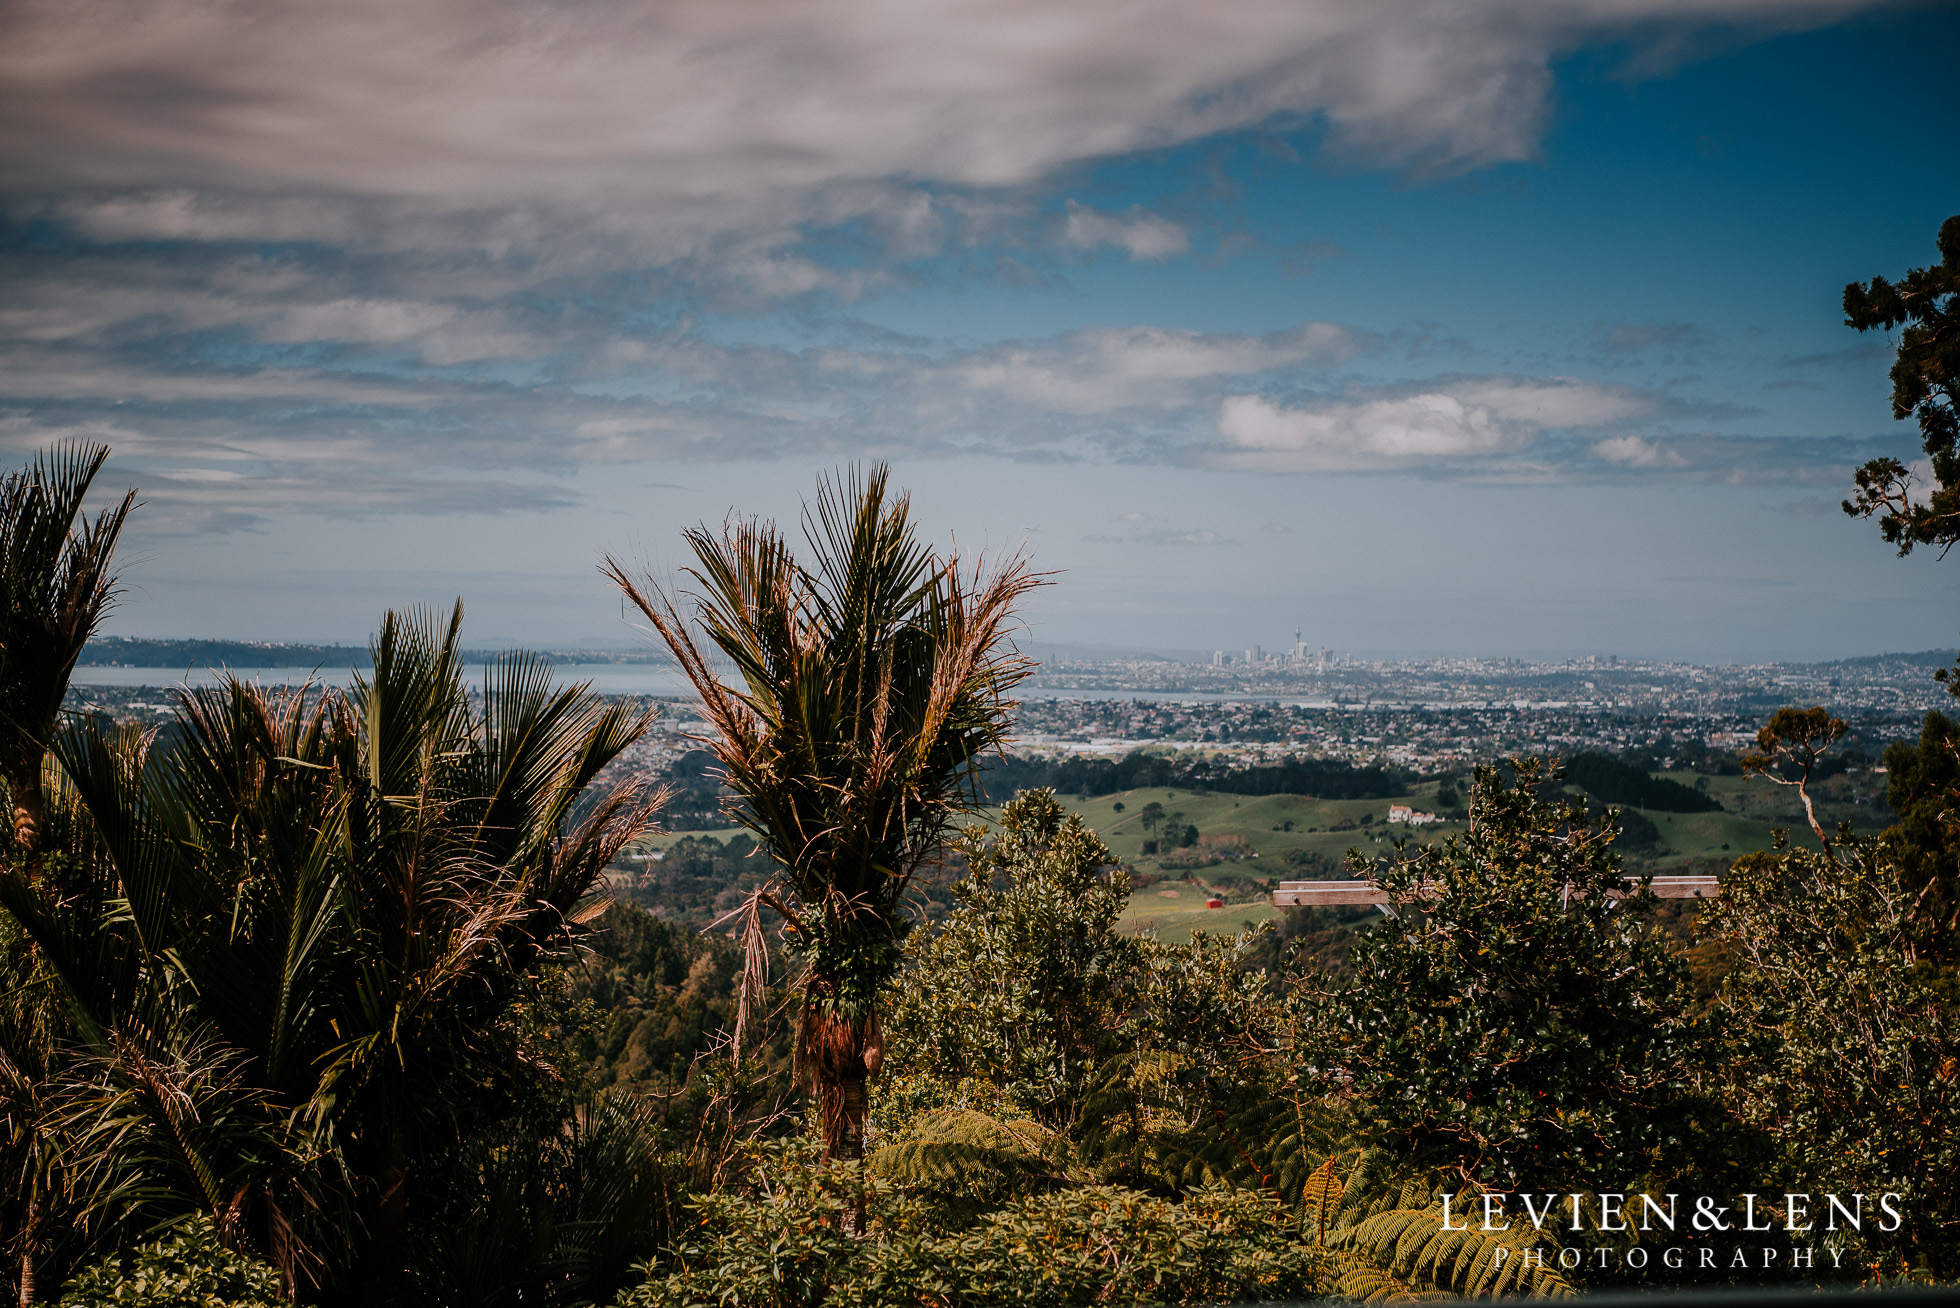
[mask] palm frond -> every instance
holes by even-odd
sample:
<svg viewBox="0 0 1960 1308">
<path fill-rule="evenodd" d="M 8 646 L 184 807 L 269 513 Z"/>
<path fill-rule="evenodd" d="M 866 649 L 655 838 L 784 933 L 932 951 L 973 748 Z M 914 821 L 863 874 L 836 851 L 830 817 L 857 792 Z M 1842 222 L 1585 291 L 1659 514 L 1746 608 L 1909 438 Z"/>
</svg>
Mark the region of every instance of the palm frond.
<svg viewBox="0 0 1960 1308">
<path fill-rule="evenodd" d="M 816 914 L 882 920 L 893 914 L 913 870 L 935 854 L 955 818 L 977 801 L 971 778 L 975 762 L 1004 738 L 1012 703 L 1007 696 L 1029 667 L 1009 641 L 1015 605 L 1041 580 L 1021 556 L 965 574 L 957 557 L 942 561 L 916 540 L 905 498 L 889 494 L 887 469 L 824 482 L 805 522 L 813 563 L 800 567 L 774 524 L 733 519 L 718 533 L 690 530 L 692 622 L 661 587 L 636 580 L 614 559 L 603 570 L 649 619 L 698 692 L 715 735 L 708 740 L 739 803 L 732 811 L 776 861 L 795 897 Z M 695 634 L 734 666 L 735 683 L 723 681 Z"/>
<path fill-rule="evenodd" d="M 36 846 L 43 817 L 40 771 L 76 660 L 113 601 L 117 589 L 112 557 L 123 526 L 136 501 L 133 491 L 91 520 L 82 517 L 83 503 L 109 452 L 106 446 L 86 443 L 56 447 L 0 482 L 0 776 L 12 790 L 17 844 Z"/>
</svg>

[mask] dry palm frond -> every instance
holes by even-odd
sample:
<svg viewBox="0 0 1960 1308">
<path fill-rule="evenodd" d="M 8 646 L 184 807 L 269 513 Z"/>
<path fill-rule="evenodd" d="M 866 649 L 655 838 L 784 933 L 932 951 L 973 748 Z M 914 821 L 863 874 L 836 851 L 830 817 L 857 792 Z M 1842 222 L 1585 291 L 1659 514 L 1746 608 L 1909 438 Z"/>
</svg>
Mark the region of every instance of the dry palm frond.
<svg viewBox="0 0 1960 1308">
<path fill-rule="evenodd" d="M 744 1037 L 766 992 L 769 979 L 769 953 L 761 912 L 765 906 L 773 907 L 787 918 L 794 919 L 794 914 L 765 890 L 755 890 L 735 908 L 710 924 L 709 931 L 735 920 L 742 949 L 742 968 L 738 984 L 736 1022 L 731 1038 L 731 1061 L 739 1067 L 742 1057 Z"/>
</svg>

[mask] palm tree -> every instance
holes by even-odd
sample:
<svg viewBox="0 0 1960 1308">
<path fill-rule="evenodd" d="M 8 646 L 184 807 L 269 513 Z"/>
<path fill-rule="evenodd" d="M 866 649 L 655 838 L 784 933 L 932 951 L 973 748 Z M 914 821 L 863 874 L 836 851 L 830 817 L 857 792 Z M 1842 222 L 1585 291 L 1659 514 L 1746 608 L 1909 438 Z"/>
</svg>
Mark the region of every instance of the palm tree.
<svg viewBox="0 0 1960 1308">
<path fill-rule="evenodd" d="M 373 677 L 358 682 L 351 697 L 363 750 L 347 785 L 345 844 L 349 881 L 344 903 L 352 931 L 365 944 L 353 971 L 353 1010 L 326 1065 L 319 1094 L 349 1105 L 341 1126 L 382 1186 L 377 1228 L 385 1238 L 399 1238 L 406 1224 L 418 1143 L 450 1125 L 456 1103 L 429 1094 L 432 1087 L 495 1085 L 513 1051 L 498 1044 L 495 1029 L 529 977 L 605 907 L 590 897 L 618 852 L 649 829 L 665 793 L 635 781 L 587 795 L 596 774 L 650 728 L 652 710 L 629 702 L 606 703 L 585 685 L 552 689 L 548 660 L 522 653 L 504 657 L 487 674 L 479 712 L 473 711 L 460 674 L 460 602 L 443 635 L 427 620 L 387 620 L 374 646 Z"/>
<path fill-rule="evenodd" d="M 696 689 L 716 734 L 709 743 L 738 801 L 731 811 L 773 857 L 779 872 L 741 908 L 749 956 L 733 1049 L 739 1062 L 744 1023 L 761 981 L 763 907 L 785 919 L 787 945 L 803 964 L 797 1046 L 801 1073 L 818 1100 L 828 1156 L 860 1155 L 867 1086 L 882 1053 L 876 1005 L 900 966 L 902 942 L 910 925 L 900 903 L 911 875 L 939 852 L 956 817 L 979 806 L 976 763 L 1004 740 L 1010 724 L 1009 691 L 1032 667 L 1010 642 L 1016 602 L 1042 579 L 1020 554 L 964 573 L 956 554 L 942 559 L 916 540 L 907 497 L 888 493 L 888 468 L 878 464 L 865 476 L 823 482 L 803 521 L 813 566 L 798 564 L 774 522 L 732 518 L 719 533 L 690 529 L 693 618 L 711 647 L 734 666 L 735 682 L 724 683 L 672 598 L 653 582 L 637 582 L 611 557 L 602 569 L 649 619 Z"/>
<path fill-rule="evenodd" d="M 0 904 L 47 959 L 74 1019 L 77 1056 L 65 1113 L 73 1156 L 101 1159 L 102 1181 L 153 1218 L 203 1211 L 227 1243 L 255 1246 L 281 1264 L 290 1286 L 336 1284 L 342 1292 L 401 1267 L 405 1220 L 423 1162 L 454 1147 L 469 1112 L 493 1118 L 534 1057 L 508 1021 L 537 968 L 572 945 L 606 865 L 649 826 L 660 793 L 637 781 L 587 794 L 595 775 L 645 731 L 651 714 L 634 704 L 606 703 L 584 686 L 554 689 L 544 660 L 512 654 L 491 667 L 478 702 L 463 682 L 458 608 L 445 630 L 428 617 L 389 614 L 374 645 L 373 671 L 349 692 L 269 692 L 236 681 L 183 694 L 167 745 L 82 722 L 56 740 L 57 757 L 94 826 L 127 911 L 102 914 L 13 869 L 0 869 Z"/>
<path fill-rule="evenodd" d="M 59 446 L 0 482 L 0 775 L 11 795 L 13 852 L 37 863 L 48 825 L 44 762 L 73 667 L 115 592 L 110 558 L 135 493 L 76 529 L 83 501 L 109 450 L 97 444 Z M 0 929 L 0 989 L 7 991 L 0 1026 L 0 1181 L 9 1198 L 0 1201 L 0 1240 L 17 1254 L 19 1301 L 29 1303 L 39 1291 L 36 1266 L 49 1232 L 62 1224 L 51 1206 L 68 1173 L 47 1128 L 54 1101 L 50 1093 L 62 1055 L 54 1038 L 61 1021 L 58 1005 L 50 1002 L 45 969 L 32 947 L 13 930 Z"/>
<path fill-rule="evenodd" d="M 42 766 L 74 665 L 115 595 L 112 555 L 126 517 L 135 504 L 135 491 L 78 527 L 83 502 L 109 451 L 104 445 L 84 444 L 58 447 L 0 481 L 0 775 L 12 793 L 15 843 L 29 851 L 39 847 L 46 811 Z"/>
</svg>

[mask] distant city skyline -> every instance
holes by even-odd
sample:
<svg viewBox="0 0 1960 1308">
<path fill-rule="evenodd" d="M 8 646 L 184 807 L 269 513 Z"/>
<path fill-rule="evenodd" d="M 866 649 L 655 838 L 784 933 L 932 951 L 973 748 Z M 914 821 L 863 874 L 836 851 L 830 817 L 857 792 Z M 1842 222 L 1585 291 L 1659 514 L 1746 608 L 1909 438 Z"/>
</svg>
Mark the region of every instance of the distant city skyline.
<svg viewBox="0 0 1960 1308">
<path fill-rule="evenodd" d="M 570 8 L 537 0 L 288 7 L 157 0 L 138 9 L 18 5 L 0 23 L 0 447 L 15 464 L 56 439 L 112 444 L 104 489 L 140 488 L 112 634 L 361 643 L 385 608 L 466 602 L 468 644 L 555 647 L 645 639 L 596 570 L 607 552 L 671 576 L 684 527 L 737 512 L 794 521 L 822 473 L 886 458 L 930 537 L 968 551 L 1025 548 L 1056 577 L 1027 611 L 1038 645 L 1203 651 L 1305 641 L 1345 652 L 1590 653 L 1711 663 L 1830 659 L 1960 641 L 1960 560 L 1902 559 L 1836 507 L 1862 458 L 1919 456 L 1915 430 L 1888 415 L 1889 342 L 1842 326 L 1842 285 L 1931 262 L 1937 225 L 1960 208 L 1960 12 L 1949 5 L 1823 0 L 1418 1 L 1409 5 L 1253 0 L 875 5 L 865 0 Z"/>
</svg>

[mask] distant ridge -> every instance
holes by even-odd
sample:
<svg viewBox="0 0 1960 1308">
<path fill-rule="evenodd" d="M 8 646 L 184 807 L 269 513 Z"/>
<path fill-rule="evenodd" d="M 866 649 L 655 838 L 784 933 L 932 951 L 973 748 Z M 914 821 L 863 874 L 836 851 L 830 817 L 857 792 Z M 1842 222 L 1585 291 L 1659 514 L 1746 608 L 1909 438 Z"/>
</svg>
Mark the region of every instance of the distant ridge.
<svg viewBox="0 0 1960 1308">
<path fill-rule="evenodd" d="M 1875 667 L 1890 663 L 1900 663 L 1910 666 L 1943 667 L 1955 658 L 1953 651 L 1949 648 L 1914 652 L 1898 652 L 1828 661 L 1813 665 L 1820 667 Z"/>
<path fill-rule="evenodd" d="M 153 668 L 362 668 L 371 666 L 371 656 L 366 646 L 198 639 L 168 640 L 122 637 L 98 637 L 88 643 L 77 663 L 83 666 L 111 666 Z M 555 663 L 666 664 L 670 659 L 642 650 L 575 649 L 532 651 Z M 508 649 L 464 650 L 464 660 L 474 663 L 487 661 L 508 653 Z"/>
<path fill-rule="evenodd" d="M 1204 663 L 1210 659 L 1210 651 L 1204 651 L 1063 642 L 1049 642 L 1034 640 L 1026 643 L 1023 652 L 1043 662 L 1057 661 L 1114 662 L 1129 661 L 1152 662 L 1181 662 Z"/>
<path fill-rule="evenodd" d="M 372 665 L 367 647 L 219 640 L 161 640 L 124 637 L 97 637 L 89 642 L 78 661 L 79 665 L 159 668 L 218 667 L 321 667 L 346 668 Z"/>
<path fill-rule="evenodd" d="M 367 646 L 208 639 L 152 639 L 105 635 L 90 641 L 79 660 L 80 665 L 155 668 L 359 668 L 371 666 Z M 1041 662 L 1207 662 L 1209 655 L 1188 651 L 1082 644 L 1032 642 L 1027 652 Z M 1817 662 L 1773 661 L 1776 666 L 1818 669 L 1872 667 L 1888 664 L 1933 667 L 1945 666 L 1954 658 L 1951 648 L 1911 652 L 1896 652 Z M 530 651 L 557 663 L 671 665 L 671 658 L 643 646 L 630 648 L 577 648 Z M 512 647 L 466 649 L 465 658 L 471 662 L 484 662 L 508 652 Z"/>
</svg>

